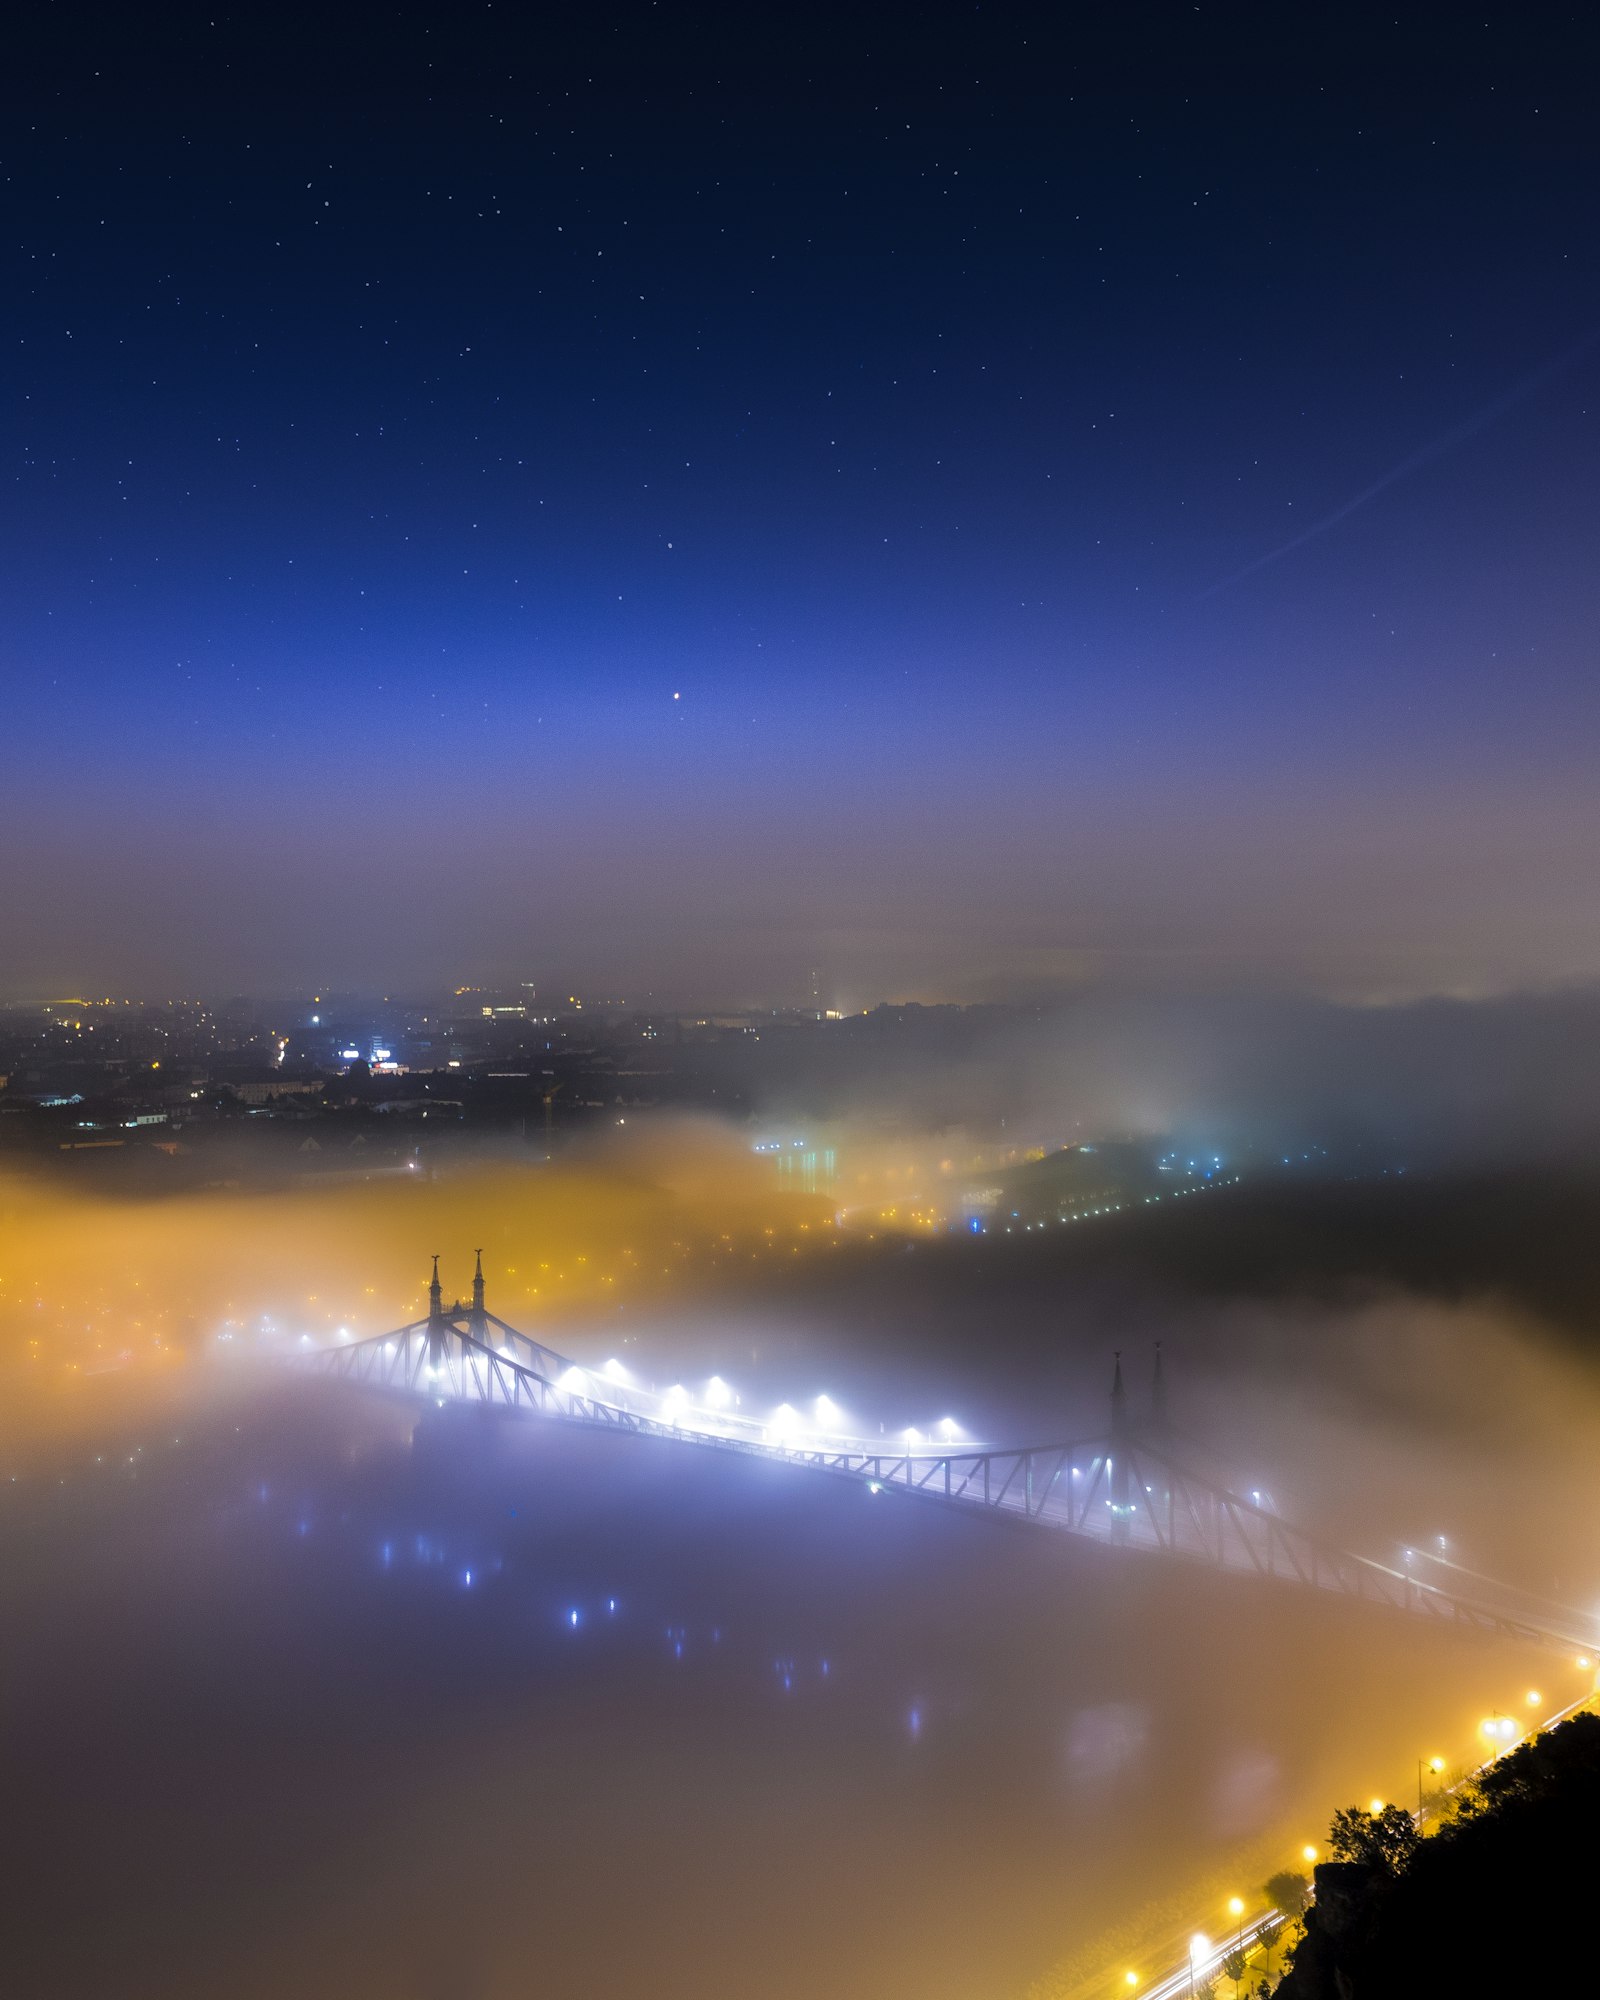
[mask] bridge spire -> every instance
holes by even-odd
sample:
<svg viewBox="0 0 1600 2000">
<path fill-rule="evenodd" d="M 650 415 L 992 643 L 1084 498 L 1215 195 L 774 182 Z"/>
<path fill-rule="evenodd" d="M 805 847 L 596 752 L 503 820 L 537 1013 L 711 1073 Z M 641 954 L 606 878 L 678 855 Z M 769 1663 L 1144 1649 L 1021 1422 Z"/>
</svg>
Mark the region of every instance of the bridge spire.
<svg viewBox="0 0 1600 2000">
<path fill-rule="evenodd" d="M 484 1280 L 481 1261 L 482 1251 L 480 1247 L 475 1251 L 476 1265 L 473 1287 L 473 1310 L 475 1315 L 482 1317 L 484 1310 Z"/>
<path fill-rule="evenodd" d="M 436 1369 L 442 1365 L 445 1356 L 444 1323 L 442 1300 L 442 1290 L 438 1273 L 439 1257 L 435 1252 L 432 1258 L 432 1275 L 429 1287 L 429 1305 L 427 1347 L 429 1369 Z"/>
</svg>

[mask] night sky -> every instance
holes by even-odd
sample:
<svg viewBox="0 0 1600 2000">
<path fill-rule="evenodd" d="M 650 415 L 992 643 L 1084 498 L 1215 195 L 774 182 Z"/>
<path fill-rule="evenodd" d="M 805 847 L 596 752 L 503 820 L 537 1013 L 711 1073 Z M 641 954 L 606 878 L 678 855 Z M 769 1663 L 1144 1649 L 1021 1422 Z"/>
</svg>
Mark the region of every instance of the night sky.
<svg viewBox="0 0 1600 2000">
<path fill-rule="evenodd" d="M 1040 992 L 1089 976 L 1160 986 L 1290 984 L 1359 997 L 1480 992 L 1600 975 L 1597 624 L 1600 135 L 1591 90 L 1600 36 L 1579 9 L 528 8 L 467 5 L 360 10 L 24 7 L 0 65 L 5 442 L 0 867 L 4 991 L 184 992 L 523 978 L 603 994 L 798 1001 L 818 978 L 833 1003 Z"/>
</svg>

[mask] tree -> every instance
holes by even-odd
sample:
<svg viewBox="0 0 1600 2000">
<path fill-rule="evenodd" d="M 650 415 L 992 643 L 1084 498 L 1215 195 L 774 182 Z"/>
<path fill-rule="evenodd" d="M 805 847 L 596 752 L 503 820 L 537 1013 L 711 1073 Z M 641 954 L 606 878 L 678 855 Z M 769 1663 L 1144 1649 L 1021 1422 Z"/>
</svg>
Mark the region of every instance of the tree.
<svg viewBox="0 0 1600 2000">
<path fill-rule="evenodd" d="M 1367 1864 L 1390 1876 L 1402 1874 L 1416 1850 L 1420 1837 L 1412 1815 L 1399 1805 L 1387 1804 L 1375 1813 L 1352 1807 L 1336 1812 L 1330 1828 L 1329 1847 L 1335 1860 Z"/>
<path fill-rule="evenodd" d="M 1222 1973 L 1233 1982 L 1235 1990 L 1235 2000 L 1238 2000 L 1239 1990 L 1248 1966 L 1247 1954 L 1242 1947 L 1235 1947 L 1222 1961 Z"/>
<path fill-rule="evenodd" d="M 1289 1921 L 1296 1922 L 1303 1918 L 1311 1903 L 1311 1884 L 1305 1876 L 1295 1871 L 1286 1870 L 1276 1874 L 1268 1880 L 1264 1887 L 1264 1893 L 1269 1903 Z"/>
</svg>

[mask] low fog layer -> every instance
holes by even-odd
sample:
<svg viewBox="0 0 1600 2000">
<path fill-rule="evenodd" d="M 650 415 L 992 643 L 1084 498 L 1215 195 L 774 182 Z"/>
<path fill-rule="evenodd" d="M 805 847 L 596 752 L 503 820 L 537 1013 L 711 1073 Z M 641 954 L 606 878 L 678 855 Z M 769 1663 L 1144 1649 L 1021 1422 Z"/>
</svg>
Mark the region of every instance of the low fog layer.
<svg viewBox="0 0 1600 2000">
<path fill-rule="evenodd" d="M 870 1016 L 792 1056 L 750 1061 L 751 1079 L 766 1109 L 839 1116 L 896 1115 L 914 1125 L 986 1127 L 1003 1117 L 1040 1133 L 1088 1137 L 1118 1132 L 1199 1134 L 1271 1152 L 1314 1142 L 1367 1165 L 1497 1164 L 1586 1154 L 1600 1138 L 1600 996 L 1591 990 L 1482 1000 L 1441 998 L 1399 1005 L 1342 1005 L 1290 996 L 1169 996 L 1097 988 L 1021 1017 L 1011 1010 L 926 1010 L 907 1034 L 873 1033 Z"/>
<path fill-rule="evenodd" d="M 71 1967 L 48 1992 L 98 1993 L 115 1962 L 127 1993 L 400 1992 L 490 2000 L 600 1964 L 615 1982 L 764 1994 L 879 1991 L 895 1977 L 952 2000 L 980 1977 L 1064 1997 L 1119 1937 L 1155 1936 L 1173 1907 L 1251 1884 L 1352 1797 L 1404 1793 L 1417 1753 L 1468 1758 L 1488 1709 L 1584 1692 L 1574 1661 L 1432 1632 L 1285 1587 L 1211 1578 L 893 1499 L 858 1517 L 859 1491 L 806 1473 L 736 1468 L 696 1451 L 545 1433 L 412 1441 L 413 1412 L 283 1376 L 287 1356 L 416 1317 L 435 1249 L 448 1294 L 467 1288 L 480 1243 L 495 1309 L 586 1364 L 614 1355 L 659 1384 L 723 1376 L 755 1411 L 829 1395 L 863 1436 L 954 1417 L 969 1438 L 1043 1442 L 1102 1429 L 1114 1351 L 1139 1413 L 1161 1340 L 1179 1452 L 1266 1492 L 1282 1514 L 1389 1561 L 1412 1545 L 1438 1582 L 1511 1581 L 1551 1618 L 1590 1619 L 1600 1600 L 1587 1471 L 1600 1413 L 1594 1177 L 1581 1145 L 1596 1098 L 1586 999 L 1349 1013 L 1275 1004 L 1205 1015 L 1150 1005 L 1030 1023 L 829 1104 L 839 1186 L 796 1192 L 753 1147 L 765 1125 L 649 1119 L 544 1160 L 507 1146 L 408 1170 L 254 1189 L 245 1148 L 228 1185 L 167 1198 L 95 1194 L 58 1169 L 0 1178 L 0 1328 L 15 1629 L 31 1634 L 14 1667 L 40 1732 L 8 1755 L 9 1783 L 41 1837 L 18 1848 L 33 1908 L 26 1964 Z M 1024 1105 L 1029 1131 L 1253 1131 L 1236 1183 L 1021 1237 L 896 1224 L 896 1174 L 994 1149 Z M 74 1824 L 98 1829 L 82 1864 L 114 1884 L 96 1945 L 61 1946 L 67 1906 L 29 1855 L 58 1852 Z M 1284 1171 L 1270 1133 L 1355 1106 L 1321 1152 Z M 631 1622 L 580 1656 L 556 1640 L 590 1630 L 613 1595 Z M 1404 1174 L 1375 1149 L 1383 1105 L 1411 1141 Z M 214 1916 L 184 1932 L 183 1871 L 197 1869 Z"/>
</svg>

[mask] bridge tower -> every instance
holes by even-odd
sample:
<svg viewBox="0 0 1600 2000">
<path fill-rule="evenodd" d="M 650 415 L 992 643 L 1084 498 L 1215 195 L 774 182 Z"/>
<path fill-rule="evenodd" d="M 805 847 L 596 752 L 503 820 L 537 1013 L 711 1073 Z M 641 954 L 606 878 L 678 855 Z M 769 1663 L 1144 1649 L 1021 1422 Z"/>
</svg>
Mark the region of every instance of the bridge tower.
<svg viewBox="0 0 1600 2000">
<path fill-rule="evenodd" d="M 427 1361 L 430 1368 L 442 1368 L 445 1358 L 445 1338 L 446 1332 L 442 1304 L 442 1290 L 438 1272 L 439 1256 L 434 1252 L 432 1259 L 432 1274 L 429 1290 L 429 1306 L 427 1348 Z"/>
<path fill-rule="evenodd" d="M 471 1315 L 469 1325 L 472 1338 L 487 1345 L 488 1329 L 485 1305 L 485 1285 L 481 1262 L 482 1252 L 481 1248 L 475 1251 L 476 1265 L 473 1283 Z"/>
<path fill-rule="evenodd" d="M 1110 1495 L 1113 1517 L 1111 1538 L 1115 1543 L 1128 1540 L 1131 1512 L 1131 1471 L 1129 1463 L 1130 1434 L 1120 1360 L 1120 1349 L 1114 1355 L 1114 1372 L 1111 1393 L 1111 1419 L 1109 1448 Z"/>
</svg>

